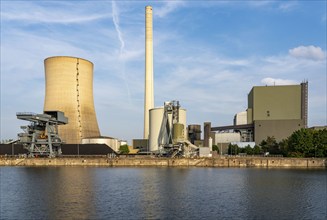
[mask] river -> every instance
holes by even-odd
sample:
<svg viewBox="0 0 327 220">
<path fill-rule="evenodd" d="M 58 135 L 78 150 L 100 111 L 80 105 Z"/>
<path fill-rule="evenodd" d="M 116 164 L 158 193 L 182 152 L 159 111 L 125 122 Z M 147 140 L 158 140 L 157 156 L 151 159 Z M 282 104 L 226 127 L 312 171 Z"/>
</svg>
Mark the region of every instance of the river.
<svg viewBox="0 0 327 220">
<path fill-rule="evenodd" d="M 327 214 L 327 173 L 326 169 L 275 169 L 253 168 L 142 168 L 112 168 L 90 167 L 0 167 L 0 219 L 261 219 L 326 219 Z"/>
</svg>

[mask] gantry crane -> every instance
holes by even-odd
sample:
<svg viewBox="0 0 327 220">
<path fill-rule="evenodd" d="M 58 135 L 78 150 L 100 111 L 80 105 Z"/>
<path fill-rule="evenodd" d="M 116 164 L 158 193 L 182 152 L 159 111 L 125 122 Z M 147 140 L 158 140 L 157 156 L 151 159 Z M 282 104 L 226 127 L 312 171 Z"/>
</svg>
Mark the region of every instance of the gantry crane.
<svg viewBox="0 0 327 220">
<path fill-rule="evenodd" d="M 21 126 L 25 133 L 18 133 L 18 139 L 19 139 L 18 143 L 22 144 L 28 151 L 30 157 L 44 156 L 53 157 L 57 156 L 61 154 L 61 147 L 62 141 L 58 134 L 58 125 L 63 125 L 68 123 L 67 117 L 65 117 L 63 112 L 57 111 L 46 111 L 42 114 L 40 114 L 25 112 L 20 112 L 16 113 L 17 118 L 23 120 L 29 121 L 31 123 L 26 126 Z"/>
</svg>

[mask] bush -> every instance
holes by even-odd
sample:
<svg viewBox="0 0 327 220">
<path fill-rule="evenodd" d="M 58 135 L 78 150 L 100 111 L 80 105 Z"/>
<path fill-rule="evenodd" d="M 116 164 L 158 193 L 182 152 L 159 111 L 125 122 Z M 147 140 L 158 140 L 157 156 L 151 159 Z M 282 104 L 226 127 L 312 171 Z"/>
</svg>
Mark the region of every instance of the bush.
<svg viewBox="0 0 327 220">
<path fill-rule="evenodd" d="M 213 151 L 217 151 L 218 155 L 219 153 L 219 149 L 217 145 L 212 145 L 212 149 Z"/>
<path fill-rule="evenodd" d="M 128 154 L 129 152 L 129 150 L 128 145 L 124 144 L 126 145 L 121 145 L 119 149 L 120 153 L 123 154 Z"/>
</svg>

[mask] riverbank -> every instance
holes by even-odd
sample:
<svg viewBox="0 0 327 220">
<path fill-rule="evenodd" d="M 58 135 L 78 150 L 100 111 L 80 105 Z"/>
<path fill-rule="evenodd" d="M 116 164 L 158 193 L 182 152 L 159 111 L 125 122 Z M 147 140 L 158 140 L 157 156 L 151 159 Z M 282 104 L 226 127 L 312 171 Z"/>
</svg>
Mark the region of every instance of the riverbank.
<svg viewBox="0 0 327 220">
<path fill-rule="evenodd" d="M 26 158 L 2 157 L 0 160 L 0 166 L 93 166 L 116 167 L 145 167 L 149 166 L 166 167 L 250 167 L 273 168 L 327 168 L 327 162 L 325 158 L 322 159 L 318 158 L 295 158 L 251 157 L 235 157 L 201 158 L 152 158 L 148 157 L 140 158 L 118 158 L 96 157 L 83 157 L 51 158 Z"/>
</svg>

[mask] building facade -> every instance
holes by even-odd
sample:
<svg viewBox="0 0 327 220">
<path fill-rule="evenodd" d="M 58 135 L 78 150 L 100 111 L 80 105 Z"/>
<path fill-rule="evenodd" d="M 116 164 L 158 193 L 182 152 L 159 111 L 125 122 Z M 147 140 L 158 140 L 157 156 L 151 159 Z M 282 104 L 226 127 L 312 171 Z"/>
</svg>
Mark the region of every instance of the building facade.
<svg viewBox="0 0 327 220">
<path fill-rule="evenodd" d="M 290 136 L 295 131 L 302 128 L 307 127 L 308 92 L 308 82 L 304 82 L 299 85 L 271 86 L 254 86 L 248 95 L 247 124 L 254 124 L 254 141 L 258 144 L 269 136 L 274 137 L 278 142 Z"/>
</svg>

